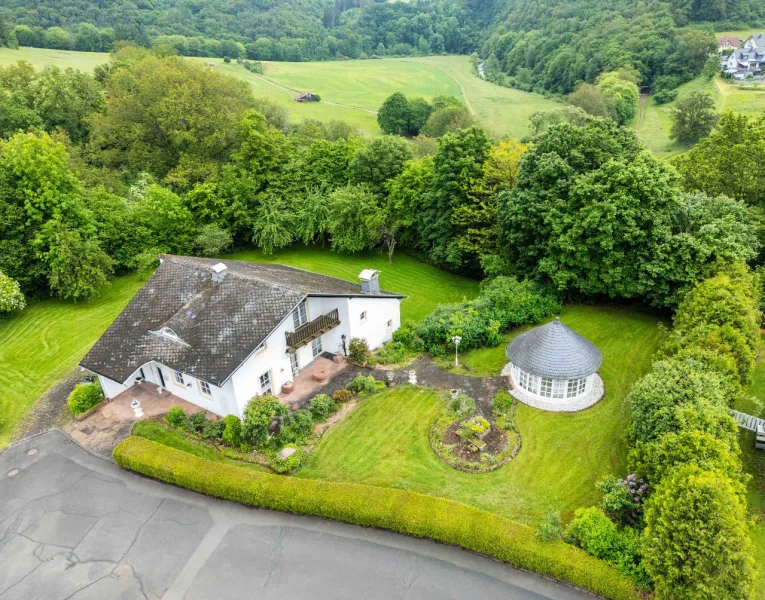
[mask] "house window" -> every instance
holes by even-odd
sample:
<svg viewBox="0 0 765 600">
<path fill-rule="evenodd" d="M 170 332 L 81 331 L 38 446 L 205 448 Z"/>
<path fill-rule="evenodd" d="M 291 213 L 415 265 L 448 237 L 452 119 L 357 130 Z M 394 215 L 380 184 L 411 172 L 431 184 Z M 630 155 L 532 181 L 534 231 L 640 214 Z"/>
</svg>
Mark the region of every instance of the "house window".
<svg viewBox="0 0 765 600">
<path fill-rule="evenodd" d="M 557 380 L 553 380 L 553 390 L 552 397 L 558 399 L 563 399 L 565 395 L 566 387 L 566 380 L 555 379 Z"/>
<path fill-rule="evenodd" d="M 264 394 L 272 394 L 272 390 L 271 377 L 270 370 L 261 375 L 259 379 L 260 383 L 261 392 Z"/>
<path fill-rule="evenodd" d="M 210 397 L 212 396 L 210 387 L 208 383 L 204 381 L 198 380 L 200 388 L 200 391 L 202 395 Z"/>
<path fill-rule="evenodd" d="M 360 320 L 361 322 L 365 322 L 367 319 L 367 311 L 363 311 L 360 315 Z"/>
<path fill-rule="evenodd" d="M 322 353 L 323 349 L 322 342 L 322 338 L 318 337 L 311 342 L 312 356 L 315 357 Z"/>
<path fill-rule="evenodd" d="M 541 378 L 541 388 L 540 395 L 547 398 L 552 397 L 553 381 L 551 378 Z"/>
<path fill-rule="evenodd" d="M 304 299 L 295 309 L 293 312 L 293 322 L 295 329 L 300 327 L 308 322 L 307 307 Z"/>
<path fill-rule="evenodd" d="M 297 374 L 300 368 L 298 355 L 296 351 L 295 353 L 289 355 L 290 359 L 291 370 L 293 374 Z"/>
<path fill-rule="evenodd" d="M 174 370 L 173 373 L 174 380 L 176 384 L 180 385 L 184 385 L 184 383 L 183 374 L 178 371 Z"/>
</svg>

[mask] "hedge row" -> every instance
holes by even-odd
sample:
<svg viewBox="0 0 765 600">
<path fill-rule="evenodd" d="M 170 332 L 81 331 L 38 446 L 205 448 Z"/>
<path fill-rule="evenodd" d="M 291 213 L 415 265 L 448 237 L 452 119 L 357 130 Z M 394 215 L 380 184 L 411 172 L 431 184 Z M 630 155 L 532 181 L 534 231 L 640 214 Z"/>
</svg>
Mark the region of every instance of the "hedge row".
<svg viewBox="0 0 765 600">
<path fill-rule="evenodd" d="M 253 506 L 332 519 L 356 525 L 380 528 L 461 547 L 493 557 L 516 566 L 572 583 L 606 597 L 619 600 L 638 598 L 633 584 L 608 565 L 565 543 L 539 541 L 530 527 L 458 502 L 407 491 L 356 484 L 300 479 L 255 472 L 206 460 L 145 439 L 132 437 L 120 443 L 113 453 L 115 461 L 124 468 L 204 494 Z"/>
</svg>

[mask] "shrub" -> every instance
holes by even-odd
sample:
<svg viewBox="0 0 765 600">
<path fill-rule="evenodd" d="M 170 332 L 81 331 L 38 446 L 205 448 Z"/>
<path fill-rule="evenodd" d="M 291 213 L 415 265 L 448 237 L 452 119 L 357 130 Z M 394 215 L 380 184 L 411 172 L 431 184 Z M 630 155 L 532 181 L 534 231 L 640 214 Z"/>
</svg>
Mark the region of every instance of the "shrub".
<svg viewBox="0 0 765 600">
<path fill-rule="evenodd" d="M 705 470 L 714 470 L 734 480 L 742 480 L 739 444 L 733 446 L 705 431 L 691 430 L 678 433 L 668 433 L 657 440 L 648 444 L 640 443 L 629 453 L 629 465 L 650 484 L 655 486 L 675 469 L 685 465 L 696 465 Z"/>
<path fill-rule="evenodd" d="M 608 476 L 596 484 L 596 488 L 603 494 L 600 505 L 609 518 L 622 525 L 638 526 L 642 524 L 643 508 L 643 502 L 647 496 L 648 486 L 645 482 L 634 474 L 630 474 L 624 479 L 617 479 L 612 476 Z"/>
<path fill-rule="evenodd" d="M 186 422 L 186 426 L 189 431 L 195 433 L 201 433 L 205 426 L 206 418 L 206 414 L 204 410 L 199 410 L 192 414 L 187 416 Z"/>
<path fill-rule="evenodd" d="M 435 355 L 442 354 L 455 335 L 461 335 L 460 348 L 464 350 L 478 347 L 498 345 L 502 340 L 501 332 L 512 326 L 534 323 L 561 310 L 561 305 L 556 295 L 535 283 L 527 281 L 520 282 L 510 277 L 500 276 L 482 284 L 480 294 L 477 299 L 458 305 L 437 307 L 435 311 L 426 317 L 417 329 L 417 335 L 421 337 L 428 351 Z"/>
<path fill-rule="evenodd" d="M 387 365 L 402 363 L 411 357 L 412 353 L 401 342 L 389 342 L 377 351 L 376 356 L 379 363 Z"/>
<path fill-rule="evenodd" d="M 670 359 L 654 363 L 653 371 L 637 382 L 628 396 L 632 420 L 629 431 L 631 438 L 635 441 L 649 442 L 668 432 L 692 428 L 700 428 L 722 434 L 732 420 L 727 413 L 726 387 L 723 379 L 703 363 L 693 360 Z"/>
<path fill-rule="evenodd" d="M 356 394 L 364 392 L 367 393 L 373 393 L 377 391 L 377 383 L 373 376 L 358 376 L 348 384 L 347 389 Z"/>
<path fill-rule="evenodd" d="M 242 439 L 242 424 L 240 419 L 237 415 L 230 414 L 225 417 L 223 421 L 224 423 L 224 430 L 222 434 L 222 440 L 226 443 L 235 448 L 237 448 L 241 445 Z"/>
<path fill-rule="evenodd" d="M 510 414 L 512 408 L 513 400 L 512 396 L 504 390 L 499 390 L 494 396 L 492 405 L 494 414 L 499 415 L 506 416 Z"/>
<path fill-rule="evenodd" d="M 242 423 L 242 437 L 243 441 L 255 447 L 259 447 L 267 441 L 269 436 L 269 429 L 273 419 L 287 414 L 288 410 L 277 398 L 269 394 L 261 396 L 257 396 L 251 399 L 245 408 Z"/>
<path fill-rule="evenodd" d="M 311 399 L 310 404 L 310 413 L 314 420 L 318 422 L 324 421 L 328 416 L 336 411 L 339 407 L 333 402 L 332 398 L 325 394 L 320 394 Z"/>
<path fill-rule="evenodd" d="M 653 578 L 658 598 L 692 599 L 701 598 L 751 598 L 756 569 L 748 528 L 743 486 L 713 471 L 704 471 L 693 464 L 681 468 L 661 483 L 646 505 L 646 522 L 644 551 L 646 568 Z"/>
<path fill-rule="evenodd" d="M 560 539 L 562 534 L 561 517 L 560 512 L 552 509 L 548 509 L 543 516 L 538 525 L 535 532 L 537 538 L 543 541 L 551 541 Z"/>
<path fill-rule="evenodd" d="M 634 585 L 607 565 L 562 542 L 542 542 L 536 539 L 531 528 L 492 513 L 450 500 L 398 489 L 269 475 L 205 460 L 142 438 L 131 437 L 120 444 L 113 453 L 115 461 L 121 466 L 154 478 L 212 496 L 263 508 L 328 518 L 366 527 L 376 527 L 458 546 L 502 560 L 516 566 L 568 581 L 602 595 L 618 600 L 636 600 Z"/>
<path fill-rule="evenodd" d="M 67 401 L 70 411 L 75 415 L 81 414 L 89 410 L 94 407 L 102 401 L 104 396 L 100 385 L 97 381 L 90 383 L 85 383 L 77 384 L 69 396 Z"/>
<path fill-rule="evenodd" d="M 176 405 L 171 407 L 168 413 L 165 418 L 166 422 L 170 425 L 177 428 L 183 427 L 185 426 L 187 417 L 185 412 L 181 406 Z"/>
<path fill-rule="evenodd" d="M 607 561 L 623 574 L 634 579 L 641 587 L 646 588 L 650 586 L 650 579 L 641 564 L 642 560 L 640 540 L 640 534 L 628 526 L 619 532 L 614 523 L 597 506 L 583 509 L 577 509 L 574 518 L 566 530 L 566 536 L 591 555 Z"/>
<path fill-rule="evenodd" d="M 424 350 L 424 341 L 416 334 L 416 324 L 410 320 L 403 322 L 397 330 L 393 332 L 392 337 L 393 342 L 400 345 L 407 350 L 413 353 L 422 353 Z"/>
<path fill-rule="evenodd" d="M 225 428 L 225 424 L 223 420 L 217 419 L 212 419 L 205 422 L 203 428 L 202 433 L 203 439 L 221 439 Z"/>
<path fill-rule="evenodd" d="M 227 64 L 231 63 L 231 58 L 227 56 L 226 55 L 223 59 L 223 62 Z"/>
<path fill-rule="evenodd" d="M 275 473 L 282 474 L 291 473 L 300 467 L 305 461 L 307 457 L 306 453 L 299 449 L 296 452 L 286 459 L 282 460 L 277 457 L 271 464 L 271 468 Z"/>
<path fill-rule="evenodd" d="M 657 92 L 653 94 L 653 98 L 656 104 L 665 104 L 673 101 L 677 98 L 679 91 L 676 89 L 672 89 L 670 90 L 662 90 Z"/>
<path fill-rule="evenodd" d="M 353 394 L 350 390 L 342 389 L 335 392 L 332 397 L 333 401 L 338 404 L 343 404 L 352 400 L 353 398 Z"/>
<path fill-rule="evenodd" d="M 366 339 L 355 337 L 350 339 L 349 346 L 348 357 L 353 363 L 362 364 L 368 361 L 370 355 L 370 351 Z"/>
<path fill-rule="evenodd" d="M 459 418 L 472 414 L 476 412 L 476 405 L 475 400 L 468 396 L 464 395 L 460 395 L 450 401 L 449 410 Z"/>
<path fill-rule="evenodd" d="M 294 411 L 285 421 L 280 436 L 280 441 L 285 444 L 294 443 L 303 443 L 307 435 L 311 433 L 314 424 L 314 420 L 310 411 L 303 409 Z"/>
<path fill-rule="evenodd" d="M 0 270 L 0 313 L 9 312 L 25 308 L 26 302 L 24 295 L 21 291 L 20 284 L 15 280 L 9 277 Z"/>
</svg>

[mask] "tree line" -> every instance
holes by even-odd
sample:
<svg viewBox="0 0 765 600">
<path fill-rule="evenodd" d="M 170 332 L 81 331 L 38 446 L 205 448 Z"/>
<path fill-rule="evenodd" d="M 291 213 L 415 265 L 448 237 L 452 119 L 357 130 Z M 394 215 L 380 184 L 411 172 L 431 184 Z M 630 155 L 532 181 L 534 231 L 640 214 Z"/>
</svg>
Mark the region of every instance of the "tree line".
<svg viewBox="0 0 765 600">
<path fill-rule="evenodd" d="M 536 281 L 569 296 L 640 299 L 658 306 L 674 306 L 716 259 L 757 261 L 757 222 L 744 198 L 728 199 L 719 188 L 687 185 L 676 169 L 651 157 L 632 131 L 611 120 L 584 115 L 572 121 L 552 113 L 535 116 L 536 134 L 529 144 L 510 139 L 493 140 L 474 123 L 447 128 L 434 138 L 421 133 L 412 142 L 398 135 L 366 140 L 346 124 L 308 121 L 291 126 L 283 108 L 253 96 L 247 84 L 183 58 L 132 46 L 121 49 L 92 76 L 48 66 L 39 73 L 23 62 L 0 70 L 0 136 L 0 271 L 18 282 L 26 295 L 86 299 L 94 296 L 112 273 L 150 268 L 159 252 L 217 254 L 229 248 L 256 247 L 270 253 L 296 242 L 325 245 L 343 253 L 382 248 L 392 258 L 399 249 L 437 267 L 473 277 L 508 275 Z M 438 111 L 465 110 L 456 100 L 412 101 L 402 96 L 406 110 L 414 104 L 425 128 Z"/>
<path fill-rule="evenodd" d="M 96 3 L 91 0 L 72 0 L 64 4 L 47 0 L 4 0 L 0 9 L 0 30 L 12 23 L 11 44 L 88 51 L 110 51 L 115 40 L 130 41 L 146 47 L 169 44 L 181 55 L 239 58 L 254 60 L 300 61 L 397 56 L 477 53 L 484 62 L 487 79 L 500 84 L 550 94 L 568 94 L 582 83 L 594 84 L 601 73 L 634 68 L 640 86 L 676 80 L 681 83 L 697 76 L 716 47 L 712 28 L 700 29 L 692 24 L 740 19 L 749 24 L 765 16 L 765 10 L 759 4 L 738 0 L 722 3 L 683 3 L 679 0 L 654 0 L 642 5 L 633 0 L 539 0 L 530 4 L 524 1 L 419 0 L 415 2 L 373 2 L 369 0 L 291 0 L 279 2 L 232 3 L 216 0 L 200 4 L 193 0 L 165 0 L 139 5 L 123 0 Z"/>
</svg>

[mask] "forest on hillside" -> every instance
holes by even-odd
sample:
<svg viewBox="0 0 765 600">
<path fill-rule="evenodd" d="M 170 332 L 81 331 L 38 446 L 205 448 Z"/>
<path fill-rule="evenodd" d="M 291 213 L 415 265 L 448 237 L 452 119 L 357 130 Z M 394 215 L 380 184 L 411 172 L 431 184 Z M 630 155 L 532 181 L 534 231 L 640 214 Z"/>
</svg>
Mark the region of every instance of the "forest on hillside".
<svg viewBox="0 0 765 600">
<path fill-rule="evenodd" d="M 417 0 L 413 2 L 376 2 L 369 0 L 261 0 L 230 2 L 219 0 L 159 0 L 137 3 L 130 0 L 0 0 L 0 31 L 8 30 L 6 44 L 87 51 L 110 51 L 116 41 L 132 41 L 147 47 L 162 44 L 174 46 L 180 55 L 297 61 L 440 54 L 478 54 L 486 63 L 487 78 L 502 85 L 555 94 L 570 93 L 581 81 L 593 83 L 601 72 L 633 68 L 641 85 L 651 85 L 660 76 L 686 81 L 697 75 L 715 45 L 712 23 L 753 25 L 765 19 L 765 7 L 750 0 L 651 0 L 647 3 L 630 0 Z"/>
</svg>

